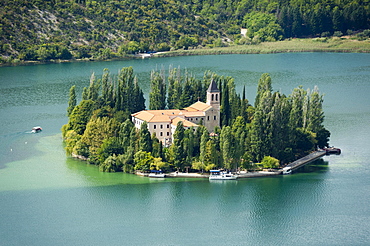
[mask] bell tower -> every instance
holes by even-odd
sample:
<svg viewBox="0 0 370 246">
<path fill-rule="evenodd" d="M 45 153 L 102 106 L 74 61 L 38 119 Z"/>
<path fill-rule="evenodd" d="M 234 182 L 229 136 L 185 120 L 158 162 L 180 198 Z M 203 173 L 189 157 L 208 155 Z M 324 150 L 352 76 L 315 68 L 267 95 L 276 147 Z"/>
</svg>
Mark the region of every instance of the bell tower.
<svg viewBox="0 0 370 246">
<path fill-rule="evenodd" d="M 219 111 L 220 109 L 220 92 L 215 81 L 213 80 L 212 80 L 207 91 L 207 99 L 206 104 L 210 105 L 211 106 L 215 109 Z"/>
</svg>

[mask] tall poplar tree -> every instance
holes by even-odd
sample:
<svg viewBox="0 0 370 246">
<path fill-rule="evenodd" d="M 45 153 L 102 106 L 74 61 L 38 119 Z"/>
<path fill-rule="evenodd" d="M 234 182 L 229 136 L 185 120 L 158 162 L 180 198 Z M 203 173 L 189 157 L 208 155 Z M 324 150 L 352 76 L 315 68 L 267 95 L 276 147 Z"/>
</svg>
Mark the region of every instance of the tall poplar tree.
<svg viewBox="0 0 370 246">
<path fill-rule="evenodd" d="M 232 166 L 235 152 L 233 147 L 235 146 L 233 136 L 231 132 L 231 127 L 229 126 L 224 126 L 221 131 L 220 142 L 220 149 L 222 154 L 223 160 L 223 167 L 228 170 L 232 169 L 234 167 Z"/>
<path fill-rule="evenodd" d="M 173 155 L 174 164 L 176 168 L 183 169 L 184 167 L 184 163 L 186 156 L 186 154 L 184 150 L 184 131 L 183 122 L 181 121 L 179 121 L 176 128 L 173 139 L 174 139 L 173 142 L 172 149 L 173 147 Z"/>
<path fill-rule="evenodd" d="M 141 126 L 139 133 L 139 150 L 147 152 L 152 152 L 152 141 L 150 133 L 148 129 L 148 126 L 146 121 L 145 120 Z"/>
<path fill-rule="evenodd" d="M 149 97 L 149 109 L 152 110 L 158 110 L 165 109 L 166 107 L 166 85 L 164 72 L 162 69 L 160 73 L 157 71 L 152 70 L 151 75 L 151 87 Z"/>
<path fill-rule="evenodd" d="M 205 129 L 203 129 L 203 132 L 201 136 L 200 145 L 200 153 L 199 160 L 204 164 L 206 164 L 206 145 L 209 139 L 209 134 L 207 130 Z"/>
<path fill-rule="evenodd" d="M 103 102 L 103 105 L 108 105 L 112 107 L 114 107 L 114 97 L 113 92 L 114 94 L 113 88 L 114 90 L 112 81 L 110 77 L 110 73 L 108 69 L 106 67 L 103 71 L 103 73 L 101 81 L 101 87 L 102 93 L 101 98 Z"/>
<path fill-rule="evenodd" d="M 269 74 L 268 73 L 264 73 L 260 78 L 258 83 L 257 94 L 255 100 L 255 107 L 257 107 L 258 106 L 260 102 L 260 98 L 266 91 L 271 92 L 272 92 L 272 87 L 271 78 Z"/>
<path fill-rule="evenodd" d="M 186 74 L 181 96 L 180 96 L 178 108 L 184 108 L 189 106 L 194 102 L 192 98 L 194 94 L 192 87 L 192 80 L 195 79 L 187 74 Z"/>
<path fill-rule="evenodd" d="M 69 93 L 69 100 L 68 105 L 69 105 L 67 109 L 67 116 L 69 117 L 71 114 L 73 110 L 76 106 L 77 102 L 76 96 L 75 85 L 74 85 L 70 88 Z"/>
<path fill-rule="evenodd" d="M 181 72 L 180 67 L 176 69 L 177 68 L 171 68 L 171 66 L 169 70 L 168 83 L 168 87 L 167 106 L 170 110 L 171 109 L 179 108 L 179 98 L 181 97 L 182 91 L 182 83 Z"/>
<path fill-rule="evenodd" d="M 224 80 L 222 84 L 223 84 L 222 88 L 221 103 L 220 111 L 221 119 L 221 126 L 228 126 L 230 121 L 231 115 L 230 105 L 229 96 L 229 88 L 226 80 Z"/>
</svg>

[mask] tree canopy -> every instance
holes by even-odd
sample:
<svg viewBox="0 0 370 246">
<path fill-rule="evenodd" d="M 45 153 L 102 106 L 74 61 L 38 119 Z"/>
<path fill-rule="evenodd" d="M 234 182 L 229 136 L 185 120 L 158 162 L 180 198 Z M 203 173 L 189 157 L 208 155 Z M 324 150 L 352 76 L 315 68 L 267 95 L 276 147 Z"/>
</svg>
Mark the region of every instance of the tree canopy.
<svg viewBox="0 0 370 246">
<path fill-rule="evenodd" d="M 72 110 L 69 116 L 69 122 L 61 128 L 66 145 L 67 154 L 71 154 L 87 160 L 92 164 L 98 165 L 101 171 L 112 172 L 122 171 L 127 172 L 157 170 L 163 171 L 192 169 L 203 172 L 215 168 L 221 168 L 229 170 L 257 168 L 254 164 L 260 162 L 264 168 L 276 168 L 316 149 L 328 146 L 330 132 L 324 127 L 323 96 L 317 88 L 305 90 L 301 87 L 295 88 L 289 96 L 273 91 L 272 80 L 269 74 L 263 74 L 258 82 L 255 106 L 250 105 L 245 97 L 245 89 L 242 96 L 236 93 L 233 78 L 218 75 L 209 71 L 205 72 L 203 78 L 199 80 L 186 71 L 182 78 L 180 68 L 169 70 L 168 80 L 164 71 L 160 73 L 152 72 L 150 102 L 151 107 L 161 104 L 160 109 L 172 106 L 182 108 L 198 100 L 194 95 L 206 94 L 205 90 L 213 80 L 219 84 L 221 89 L 221 128 L 217 127 L 211 133 L 201 123 L 196 129 L 192 128 L 185 129 L 182 121 L 179 121 L 172 137 L 172 145 L 168 146 L 157 139 L 155 133 L 151 136 L 147 122 L 143 122 L 138 130 L 130 119 L 130 114 L 145 109 L 144 98 L 132 68 L 122 68 L 117 77 L 112 75 L 105 69 L 101 78 L 97 78 L 92 74 L 89 86 L 83 90 L 82 100 L 76 105 L 75 85 L 71 87 L 68 111 Z M 172 92 L 179 100 L 172 100 Z"/>
<path fill-rule="evenodd" d="M 229 1 L 221 0 L 183 1 L 161 0 L 157 1 L 149 0 L 138 1 L 130 0 L 119 1 L 113 0 L 52 0 L 48 1 L 32 0 L 2 0 L 0 4 L 0 62 L 4 63 L 12 60 L 33 61 L 41 61 L 79 59 L 111 59 L 141 52 L 156 51 L 167 51 L 171 49 L 186 49 L 202 47 L 216 47 L 225 46 L 235 43 L 257 43 L 263 41 L 272 41 L 284 38 L 349 34 L 370 28 L 370 8 L 367 0 L 321 1 L 274 0 L 268 1 L 261 0 L 251 1 L 243 0 Z M 252 42 L 245 42 L 246 38 L 241 36 L 240 28 L 248 28 L 247 36 Z M 361 33 L 361 38 L 369 38 L 369 31 Z"/>
</svg>

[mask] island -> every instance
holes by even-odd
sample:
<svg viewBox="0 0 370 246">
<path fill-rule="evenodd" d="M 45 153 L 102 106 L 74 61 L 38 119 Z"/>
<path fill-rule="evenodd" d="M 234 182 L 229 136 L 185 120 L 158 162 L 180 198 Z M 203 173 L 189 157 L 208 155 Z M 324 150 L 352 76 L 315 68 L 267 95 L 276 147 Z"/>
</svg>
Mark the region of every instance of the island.
<svg viewBox="0 0 370 246">
<path fill-rule="evenodd" d="M 77 104 L 76 86 L 71 86 L 69 94 L 68 123 L 61 128 L 67 154 L 85 160 L 91 164 L 99 166 L 99 170 L 105 172 L 148 173 L 153 169 L 165 173 L 206 173 L 211 170 L 220 169 L 235 172 L 252 172 L 265 169 L 280 169 L 289 163 L 315 151 L 329 146 L 330 132 L 324 127 L 323 96 L 316 87 L 306 90 L 299 86 L 288 96 L 273 90 L 271 77 L 266 73 L 261 76 L 258 83 L 254 107 L 245 96 L 245 86 L 241 95 L 236 92 L 233 78 L 229 76 L 222 76 L 206 70 L 202 79 L 198 79 L 188 72 L 184 72 L 179 68 L 170 67 L 167 73 L 163 70 L 152 70 L 150 79 L 149 109 L 146 109 L 144 95 L 132 67 L 125 67 L 115 76 L 105 69 L 101 78 L 97 78 L 92 73 L 89 86 L 83 89 L 81 101 Z"/>
</svg>

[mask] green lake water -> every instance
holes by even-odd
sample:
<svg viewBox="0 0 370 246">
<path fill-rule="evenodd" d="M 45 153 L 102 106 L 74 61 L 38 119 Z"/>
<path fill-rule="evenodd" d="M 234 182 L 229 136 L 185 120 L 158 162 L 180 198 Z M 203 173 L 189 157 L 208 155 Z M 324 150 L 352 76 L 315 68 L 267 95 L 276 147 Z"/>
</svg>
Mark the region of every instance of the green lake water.
<svg viewBox="0 0 370 246">
<path fill-rule="evenodd" d="M 287 54 L 201 56 L 165 58 L 123 61 L 55 64 L 0 68 L 0 245 L 369 245 L 370 235 L 370 54 L 312 53 L 293 53 Z M 78 94 L 88 83 L 92 71 L 99 77 L 104 68 L 109 68 L 112 74 L 116 74 L 121 67 L 133 66 L 145 94 L 149 94 L 149 78 L 151 69 L 167 69 L 170 65 L 184 69 L 200 78 L 205 70 L 210 70 L 222 75 L 234 77 L 239 94 L 245 84 L 247 91 L 247 98 L 253 103 L 259 77 L 266 72 L 271 74 L 274 89 L 289 95 L 293 87 L 313 88 L 316 84 L 324 95 L 325 125 L 332 133 L 330 144 L 342 148 L 342 155 L 325 157 L 320 161 L 301 169 L 293 175 L 239 180 L 228 182 L 211 182 L 206 179 L 173 179 L 157 180 L 121 173 L 100 173 L 97 167 L 66 157 L 60 133 L 61 126 L 67 122 L 66 112 L 69 88 L 76 83 Z M 31 135 L 31 128 L 39 124 L 44 130 L 40 133 Z"/>
</svg>

